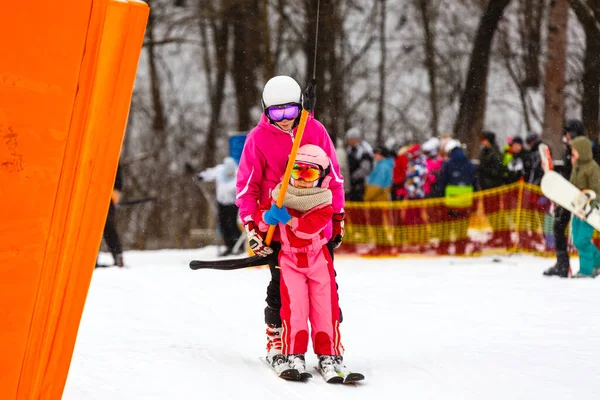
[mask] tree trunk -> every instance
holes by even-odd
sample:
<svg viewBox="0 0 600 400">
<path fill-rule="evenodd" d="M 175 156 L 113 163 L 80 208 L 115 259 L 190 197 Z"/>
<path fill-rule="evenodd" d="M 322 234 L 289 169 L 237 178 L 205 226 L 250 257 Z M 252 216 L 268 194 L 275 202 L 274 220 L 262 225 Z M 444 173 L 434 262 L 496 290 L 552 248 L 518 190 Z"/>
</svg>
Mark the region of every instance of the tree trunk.
<svg viewBox="0 0 600 400">
<path fill-rule="evenodd" d="M 259 4 L 260 6 L 260 18 L 261 28 L 260 37 L 263 39 L 258 42 L 261 47 L 262 59 L 264 60 L 263 65 L 263 79 L 265 83 L 272 77 L 275 76 L 275 67 L 274 56 L 271 47 L 271 34 L 269 24 L 269 8 L 268 10 L 269 0 L 260 0 Z"/>
<path fill-rule="evenodd" d="M 584 62 L 584 70 L 582 80 L 583 91 L 582 110 L 582 119 L 587 132 L 591 139 L 597 141 L 600 133 L 599 130 L 600 80 L 600 0 L 588 0 L 586 5 L 582 4 L 581 0 L 571 1 L 571 5 L 581 24 L 586 35 L 586 50 Z"/>
<path fill-rule="evenodd" d="M 229 29 L 228 22 L 224 19 L 215 24 L 215 44 L 217 57 L 216 58 L 216 74 L 214 91 L 211 95 L 211 108 L 209 128 L 207 133 L 207 137 L 204 148 L 205 153 L 204 164 L 204 168 L 216 165 L 216 155 L 217 151 L 216 144 L 216 140 L 221 132 L 221 123 L 220 119 L 222 110 L 222 106 L 224 98 L 225 80 L 228 69 L 227 52 L 229 33 Z"/>
<path fill-rule="evenodd" d="M 522 84 L 525 88 L 539 88 L 541 81 L 539 62 L 541 43 L 541 31 L 543 12 L 545 5 L 545 0 L 521 0 L 520 28 L 521 40 L 524 52 L 525 78 Z"/>
<path fill-rule="evenodd" d="M 560 156 L 564 151 L 562 143 L 562 130 L 564 119 L 564 96 L 566 61 L 567 35 L 567 25 L 569 10 L 569 5 L 568 0 L 551 0 L 548 19 L 548 52 L 545 70 L 544 95 L 544 120 L 543 127 L 544 139 L 555 156 Z"/>
<path fill-rule="evenodd" d="M 437 82 L 437 73 L 435 57 L 436 52 L 435 45 L 435 17 L 432 24 L 433 11 L 431 7 L 430 0 L 419 0 L 420 11 L 422 16 L 424 37 L 425 53 L 425 64 L 428 73 L 430 88 L 429 96 L 432 116 L 431 119 L 431 136 L 438 137 L 438 122 L 439 118 L 438 107 L 438 98 L 436 80 Z"/>
<path fill-rule="evenodd" d="M 335 144 L 337 135 L 343 128 L 344 120 L 337 115 L 344 115 L 343 110 L 344 105 L 343 98 L 343 79 L 340 75 L 342 70 L 339 65 L 340 61 L 336 53 L 340 32 L 342 28 L 339 16 L 339 0 L 332 0 L 321 2 L 319 21 L 318 51 L 315 47 L 317 0 L 306 0 L 305 3 L 307 19 L 305 27 L 306 37 L 304 41 L 304 52 L 306 56 L 306 82 L 299 82 L 302 87 L 308 84 L 314 72 L 318 86 L 315 116 L 324 124 Z M 315 50 L 317 51 L 316 67 L 313 66 Z"/>
<path fill-rule="evenodd" d="M 225 80 L 228 70 L 228 60 L 227 55 L 229 39 L 229 26 L 228 19 L 224 17 L 228 14 L 228 2 L 224 0 L 220 12 L 215 13 L 210 2 L 206 2 L 207 11 L 215 15 L 209 22 L 212 32 L 214 40 L 213 44 L 215 51 L 215 76 L 213 77 L 206 22 L 202 16 L 203 8 L 199 7 L 201 24 L 200 30 L 203 37 L 202 41 L 205 45 L 204 58 L 205 70 L 210 101 L 210 115 L 208 128 L 206 135 L 205 143 L 203 147 L 203 157 L 199 168 L 204 169 L 216 165 L 216 156 L 217 152 L 216 143 L 218 137 L 221 132 L 221 123 L 220 119 L 224 97 Z"/>
<path fill-rule="evenodd" d="M 386 73 L 386 60 L 387 56 L 386 47 L 386 6 L 387 0 L 379 0 L 380 10 L 380 24 L 379 28 L 381 58 L 379 68 L 379 96 L 377 116 L 377 127 L 376 140 L 378 145 L 382 146 L 385 141 L 384 135 L 385 115 L 385 107 L 386 101 L 385 97 Z"/>
<path fill-rule="evenodd" d="M 514 58 L 508 33 L 503 29 L 499 29 L 499 49 L 508 73 L 518 90 L 526 129 L 528 132 L 531 131 L 531 125 L 528 101 L 526 79 L 522 78 L 528 74 L 527 70 L 523 71 L 518 69 L 518 62 L 514 66 L 513 61 Z M 525 69 L 528 69 L 527 65 L 525 65 Z"/>
<path fill-rule="evenodd" d="M 152 12 L 148 18 L 146 33 L 148 40 L 147 46 L 149 75 L 150 81 L 151 95 L 153 115 L 152 124 L 153 129 L 157 134 L 162 135 L 164 132 L 166 124 L 162 98 L 160 88 L 154 41 L 154 17 Z"/>
<path fill-rule="evenodd" d="M 148 65 L 150 85 L 152 112 L 152 139 L 153 163 L 150 170 L 158 170 L 162 164 L 163 152 L 167 138 L 165 133 L 167 124 L 162 96 L 155 43 L 155 15 L 151 12 L 148 19 L 146 34 L 148 42 L 147 46 L 148 58 Z M 145 228 L 140 236 L 138 236 L 136 245 L 144 249 L 149 238 L 156 238 L 160 237 L 163 230 L 164 212 L 167 206 L 164 198 L 158 197 L 152 204 L 147 216 Z M 159 175 L 152 174 L 149 183 L 152 186 L 158 185 L 162 183 Z"/>
<path fill-rule="evenodd" d="M 259 2 L 255 0 L 236 0 L 229 10 L 228 19 L 233 27 L 233 62 L 231 68 L 232 79 L 234 83 L 237 106 L 237 129 L 241 131 L 249 130 L 253 123 L 250 112 L 252 107 L 256 106 L 260 94 L 256 84 L 257 80 L 256 67 L 261 64 L 260 49 L 261 40 L 256 39 L 264 36 L 256 29 L 254 20 L 247 18 L 251 13 L 259 9 Z"/>
<path fill-rule="evenodd" d="M 495 0 L 489 2 L 480 21 L 470 59 L 466 84 L 461 96 L 459 113 L 454 128 L 455 134 L 460 141 L 467 144 L 470 155 L 476 154 L 479 144 L 479 136 L 483 128 L 485 114 L 487 79 L 491 46 L 496 29 L 505 9 L 511 0 Z"/>
</svg>

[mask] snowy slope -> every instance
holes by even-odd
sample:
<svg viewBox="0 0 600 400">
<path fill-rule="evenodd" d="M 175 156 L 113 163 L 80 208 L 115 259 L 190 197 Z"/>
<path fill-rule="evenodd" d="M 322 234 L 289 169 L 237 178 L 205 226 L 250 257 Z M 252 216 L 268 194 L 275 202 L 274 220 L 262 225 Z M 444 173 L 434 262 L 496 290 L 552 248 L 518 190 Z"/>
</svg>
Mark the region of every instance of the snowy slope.
<svg viewBox="0 0 600 400">
<path fill-rule="evenodd" d="M 590 400 L 600 398 L 600 280 L 564 280 L 541 277 L 541 272 L 552 260 L 516 255 L 494 264 L 490 259 L 421 258 L 407 259 L 374 259 L 339 257 L 337 265 L 341 302 L 345 319 L 341 327 L 347 366 L 368 376 L 363 384 L 352 386 L 327 385 L 319 376 L 307 383 L 281 381 L 259 360 L 264 348 L 263 302 L 269 274 L 267 269 L 228 271 L 190 271 L 186 264 L 193 258 L 214 258 L 214 248 L 191 251 L 126 252 L 127 269 L 114 268 L 95 270 L 63 398 L 68 400 L 115 399 L 345 399 L 503 399 L 564 399 Z M 311 352 L 307 362 L 312 366 L 316 361 Z"/>
</svg>

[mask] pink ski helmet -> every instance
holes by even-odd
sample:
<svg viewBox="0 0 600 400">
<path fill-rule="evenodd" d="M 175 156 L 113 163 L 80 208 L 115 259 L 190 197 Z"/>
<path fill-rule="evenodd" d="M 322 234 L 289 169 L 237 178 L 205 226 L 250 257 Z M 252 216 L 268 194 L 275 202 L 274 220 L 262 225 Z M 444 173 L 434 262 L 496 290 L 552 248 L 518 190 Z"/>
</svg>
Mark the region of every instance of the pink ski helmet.
<svg viewBox="0 0 600 400">
<path fill-rule="evenodd" d="M 328 156 L 323 149 L 318 146 L 311 144 L 306 144 L 301 146 L 298 150 L 295 163 L 300 164 L 308 164 L 317 166 L 321 170 L 320 177 L 317 181 L 316 187 L 328 188 L 331 178 L 329 175 L 330 171 L 330 161 Z"/>
</svg>

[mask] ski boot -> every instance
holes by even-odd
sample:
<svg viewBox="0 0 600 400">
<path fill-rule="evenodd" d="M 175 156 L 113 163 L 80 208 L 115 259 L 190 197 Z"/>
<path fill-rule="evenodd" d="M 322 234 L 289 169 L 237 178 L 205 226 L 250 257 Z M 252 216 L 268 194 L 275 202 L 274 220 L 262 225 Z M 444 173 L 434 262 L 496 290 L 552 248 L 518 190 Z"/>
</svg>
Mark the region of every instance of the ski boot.
<svg viewBox="0 0 600 400">
<path fill-rule="evenodd" d="M 344 378 L 336 371 L 335 367 L 336 361 L 335 356 L 327 355 L 318 355 L 318 364 L 317 369 L 327 383 L 343 383 Z"/>
<path fill-rule="evenodd" d="M 305 381 L 313 377 L 310 373 L 306 372 L 306 368 L 305 355 L 303 354 L 295 354 L 293 355 L 288 355 L 288 362 L 290 367 L 298 371 L 301 381 Z"/>
<path fill-rule="evenodd" d="M 282 345 L 281 336 L 283 328 L 272 325 L 267 325 L 266 333 L 267 335 L 267 344 L 266 348 L 267 352 L 266 360 L 273 368 L 274 366 L 275 358 L 280 359 L 280 357 L 276 357 L 282 355 Z"/>
<path fill-rule="evenodd" d="M 557 260 L 556 264 L 543 272 L 543 276 L 558 276 L 564 278 L 568 278 L 571 274 L 571 270 L 568 255 L 559 253 L 557 253 Z"/>
</svg>

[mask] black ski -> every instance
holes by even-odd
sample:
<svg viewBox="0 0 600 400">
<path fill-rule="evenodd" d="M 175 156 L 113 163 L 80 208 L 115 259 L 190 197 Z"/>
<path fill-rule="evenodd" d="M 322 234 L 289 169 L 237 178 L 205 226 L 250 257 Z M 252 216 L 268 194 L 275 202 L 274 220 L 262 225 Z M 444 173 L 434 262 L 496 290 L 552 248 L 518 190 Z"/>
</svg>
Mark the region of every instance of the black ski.
<svg viewBox="0 0 600 400">
<path fill-rule="evenodd" d="M 281 378 L 285 380 L 295 381 L 299 381 L 301 380 L 301 376 L 297 370 L 293 369 L 289 369 L 282 372 L 278 375 Z"/>
<path fill-rule="evenodd" d="M 360 373 L 348 372 L 345 374 L 341 371 L 337 371 L 329 375 L 325 375 L 321 369 L 317 366 L 315 366 L 315 370 L 320 374 L 327 383 L 336 384 L 352 384 L 361 381 L 365 379 L 364 375 Z"/>
<path fill-rule="evenodd" d="M 265 265 L 269 262 L 269 257 L 261 257 L 256 255 L 251 257 L 219 260 L 192 260 L 189 265 L 192 270 L 204 269 L 233 270 Z"/>
<path fill-rule="evenodd" d="M 304 382 L 314 377 L 313 376 L 313 375 L 307 372 L 304 372 L 300 374 L 300 378 L 299 380 Z"/>
<path fill-rule="evenodd" d="M 309 379 L 313 377 L 312 374 L 306 372 L 302 373 L 295 369 L 291 368 L 278 374 L 279 377 L 285 380 L 294 381 L 305 382 Z M 271 364 L 263 357 L 259 357 L 273 372 L 277 373 Z"/>
<path fill-rule="evenodd" d="M 344 378 L 343 383 L 346 384 L 353 383 L 364 380 L 365 378 L 363 374 L 353 372 L 349 372 Z"/>
</svg>

